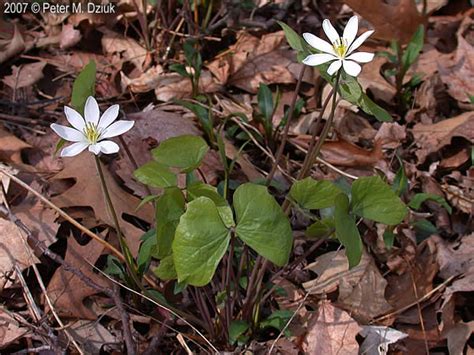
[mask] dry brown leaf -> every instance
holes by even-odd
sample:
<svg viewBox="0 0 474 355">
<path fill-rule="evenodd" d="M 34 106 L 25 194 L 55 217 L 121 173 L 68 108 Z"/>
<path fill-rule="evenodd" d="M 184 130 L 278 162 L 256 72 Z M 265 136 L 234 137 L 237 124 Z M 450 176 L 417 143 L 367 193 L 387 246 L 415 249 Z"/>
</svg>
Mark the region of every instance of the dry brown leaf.
<svg viewBox="0 0 474 355">
<path fill-rule="evenodd" d="M 358 81 L 361 85 L 365 92 L 369 91 L 373 94 L 376 99 L 381 100 L 387 103 L 392 103 L 394 98 L 396 94 L 396 90 L 394 86 L 388 83 L 382 75 L 382 71 L 381 66 L 388 62 L 388 59 L 385 57 L 375 57 L 373 61 L 365 65 L 362 70 L 358 77 Z"/>
<path fill-rule="evenodd" d="M 2 63 L 14 56 L 22 52 L 26 48 L 25 43 L 21 34 L 16 24 L 14 27 L 14 32 L 12 38 L 8 40 L 0 40 L 0 63 Z"/>
<path fill-rule="evenodd" d="M 342 139 L 335 141 L 328 141 L 324 143 L 321 149 L 321 157 L 326 161 L 336 166 L 353 167 L 371 167 L 376 165 L 383 160 L 383 155 L 381 143 L 375 140 L 373 149 L 369 151 Z M 289 139 L 298 145 L 307 148 L 312 137 L 308 135 L 301 135 L 296 138 Z"/>
<path fill-rule="evenodd" d="M 64 24 L 60 36 L 60 40 L 59 45 L 61 49 L 65 49 L 70 48 L 76 45 L 81 39 L 81 34 L 79 30 L 74 29 L 74 26 L 71 24 Z"/>
<path fill-rule="evenodd" d="M 457 100 L 463 102 L 470 102 L 470 95 L 474 95 L 474 59 L 472 55 L 474 51 L 473 44 L 468 41 L 468 38 L 473 36 L 474 32 L 472 29 L 474 26 L 474 11 L 471 11 L 462 22 L 457 33 L 457 39 L 458 45 L 452 62 L 446 66 L 445 62 L 438 61 L 441 78 L 448 87 L 448 91 L 451 96 Z"/>
<path fill-rule="evenodd" d="M 64 192 L 52 198 L 52 202 L 61 208 L 78 206 L 89 207 L 93 209 L 97 219 L 113 227 L 114 223 L 109 213 L 104 199 L 100 181 L 96 168 L 94 158 L 91 154 L 81 154 L 72 158 L 64 159 L 64 169 L 53 177 L 49 182 L 65 179 L 75 179 L 75 184 Z M 148 205 L 143 206 L 140 210 L 134 211 L 140 202 L 139 199 L 124 191 L 117 183 L 106 166 L 102 166 L 110 194 L 123 232 L 126 237 L 130 249 L 135 256 L 140 243 L 139 239 L 143 235 L 143 231 L 123 219 L 124 215 L 136 216 L 147 222 L 152 223 L 154 214 L 152 208 Z"/>
<path fill-rule="evenodd" d="M 181 135 L 200 135 L 200 132 L 191 119 L 184 118 L 182 114 L 158 109 L 139 112 L 127 115 L 127 119 L 135 121 L 134 129 L 126 133 L 123 138 L 138 166 L 143 165 L 151 160 L 150 150 L 157 147 L 160 142 L 169 138 Z M 135 168 L 126 156 L 117 160 L 118 167 L 117 173 L 124 182 L 125 185 L 140 196 L 145 196 L 148 194 L 143 185 L 132 178 Z"/>
<path fill-rule="evenodd" d="M 47 288 L 48 294 L 52 301 L 55 309 L 58 313 L 64 316 L 85 319 L 96 320 L 97 316 L 93 311 L 84 304 L 84 299 L 97 293 L 96 289 L 88 285 L 77 276 L 71 272 L 66 270 L 61 265 L 55 272 Z M 104 246 L 91 239 L 84 247 L 80 245 L 72 235 L 68 239 L 68 245 L 66 253 L 65 260 L 69 265 L 79 270 L 98 285 L 104 287 L 110 287 L 109 283 L 101 276 L 93 271 L 91 267 L 87 264 L 85 260 L 94 265 L 104 250 Z"/>
<path fill-rule="evenodd" d="M 349 110 L 344 110 L 344 112 L 341 116 L 336 118 L 334 123 L 335 129 L 339 136 L 348 141 L 355 143 L 361 142 L 361 140 L 373 141 L 374 138 L 377 132 L 368 121 L 366 118 L 364 118 Z M 317 112 L 312 112 L 316 117 L 319 113 Z"/>
<path fill-rule="evenodd" d="M 450 329 L 445 334 L 447 339 L 449 354 L 452 355 L 463 355 L 463 351 L 466 344 L 471 335 L 474 331 L 474 321 L 464 323 L 466 322 L 460 322 L 456 324 Z"/>
<path fill-rule="evenodd" d="M 474 112 L 466 112 L 458 116 L 433 124 L 418 124 L 413 127 L 412 132 L 416 143 L 420 148 L 416 152 L 419 162 L 422 163 L 430 153 L 436 152 L 443 147 L 450 144 L 453 137 L 463 137 L 472 142 L 474 141 Z"/>
<path fill-rule="evenodd" d="M 381 0 L 345 0 L 343 1 L 362 17 L 373 25 L 375 29 L 374 38 L 389 40 L 397 40 L 403 43 L 407 43 L 419 25 L 425 21 L 425 20 L 418 11 L 414 0 L 403 0 L 386 2 Z"/>
<path fill-rule="evenodd" d="M 375 317 L 390 311 L 392 308 L 385 299 L 384 294 L 387 283 L 380 273 L 369 254 L 364 253 L 360 263 L 355 267 L 349 270 L 349 265 L 346 257 L 343 252 L 330 252 L 321 256 L 313 263 L 306 267 L 320 276 L 316 279 L 304 283 L 303 285 L 307 291 L 312 294 L 316 294 L 329 293 L 339 289 L 338 303 L 345 309 L 350 311 L 351 315 L 361 321 L 366 322 Z"/>
<path fill-rule="evenodd" d="M 28 245 L 26 235 L 18 228 L 16 224 L 8 220 L 0 218 L 0 275 L 8 275 L 13 271 L 14 265 L 18 265 L 21 270 L 22 270 L 38 262 L 39 262 Z M 0 289 L 3 289 L 9 282 L 7 277 L 0 277 Z"/>
<path fill-rule="evenodd" d="M 437 257 L 436 252 L 437 250 L 436 245 L 430 238 L 418 245 L 414 260 L 403 260 L 409 265 L 404 273 L 400 275 L 391 274 L 386 277 L 388 284 L 385 294 L 388 302 L 392 305 L 394 309 L 400 309 L 417 301 L 433 289 L 433 280 L 439 269 L 436 259 Z"/>
<path fill-rule="evenodd" d="M 3 349 L 16 340 L 20 338 L 28 332 L 28 328 L 20 327 L 20 323 L 13 318 L 9 313 L 0 308 L 0 327 L 2 330 L 0 333 L 0 349 Z"/>
<path fill-rule="evenodd" d="M 388 149 L 394 149 L 400 146 L 406 138 L 406 127 L 402 126 L 395 122 L 396 123 L 383 122 L 375 136 L 375 140 L 380 142 L 383 148 Z"/>
<path fill-rule="evenodd" d="M 446 158 L 442 159 L 439 165 L 439 168 L 444 169 L 454 169 L 459 167 L 465 163 L 470 159 L 470 155 L 467 149 L 463 149 L 458 152 Z"/>
<path fill-rule="evenodd" d="M 439 276 L 444 279 L 454 276 L 463 275 L 463 277 L 455 280 L 446 290 L 444 297 L 446 303 L 454 292 L 470 292 L 474 291 L 474 232 L 469 235 L 465 235 L 457 242 L 449 244 L 438 236 L 434 236 L 433 239 L 438 249 L 437 258 L 440 268 Z"/>
<path fill-rule="evenodd" d="M 138 77 L 132 79 L 127 77 L 122 71 L 120 72 L 122 83 L 122 89 L 128 88 L 134 93 L 142 93 L 150 91 L 155 89 L 163 78 L 163 69 L 161 65 L 157 65 L 149 69 Z"/>
<path fill-rule="evenodd" d="M 26 148 L 30 148 L 31 146 L 25 142 L 21 140 L 9 132 L 0 128 L 0 161 L 8 163 L 21 164 L 23 163 L 22 156 L 22 150 Z"/>
<path fill-rule="evenodd" d="M 159 81 L 159 85 L 155 87 L 155 94 L 157 99 L 161 101 L 169 101 L 173 99 L 177 99 L 189 97 L 192 95 L 192 85 L 190 79 L 182 77 L 179 73 L 168 73 L 160 76 Z M 199 80 L 199 91 L 202 93 L 214 93 L 222 89 L 222 85 L 216 81 L 209 71 L 203 70 L 201 73 Z"/>
<path fill-rule="evenodd" d="M 328 301 L 323 301 L 320 305 L 318 311 L 309 322 L 308 328 L 308 332 L 305 337 L 302 346 L 305 354 L 346 355 L 358 355 L 359 346 L 356 337 L 361 329 L 355 320 L 351 318 L 347 312 L 335 307 Z"/>
<path fill-rule="evenodd" d="M 102 46 L 106 54 L 122 53 L 124 59 L 133 63 L 137 69 L 142 70 L 144 63 L 147 58 L 147 50 L 131 38 L 122 36 L 112 31 L 103 29 L 104 34 L 101 40 Z"/>
<path fill-rule="evenodd" d="M 4 78 L 3 81 L 5 84 L 14 89 L 17 89 L 25 87 L 31 86 L 43 78 L 43 69 L 47 63 L 42 61 L 38 62 L 27 64 L 22 65 L 18 67 L 16 66 L 12 66 L 12 74 Z"/>
<path fill-rule="evenodd" d="M 457 186 L 444 184 L 441 187 L 447 199 L 453 207 L 457 208 L 463 212 L 469 214 L 474 215 L 474 187 L 466 187 L 466 189 L 462 189 Z"/>
<path fill-rule="evenodd" d="M 103 346 L 106 344 L 118 343 L 118 339 L 112 333 L 96 320 L 92 321 L 79 320 L 69 325 L 69 331 L 76 341 L 80 343 L 83 350 L 88 354 L 100 354 Z"/>
<path fill-rule="evenodd" d="M 35 197 L 29 195 L 19 204 L 11 207 L 14 214 L 21 222 L 25 224 L 34 236 L 46 246 L 53 244 L 57 240 L 56 235 L 60 225 L 56 221 L 56 214 L 53 210 L 42 205 Z"/>
<path fill-rule="evenodd" d="M 290 65 L 294 64 L 294 53 L 289 50 L 280 48 L 285 43 L 285 37 L 283 31 L 264 35 L 260 38 L 253 36 L 243 31 L 238 34 L 237 42 L 229 48 L 229 54 L 220 57 L 212 62 L 207 66 L 212 73 L 217 77 L 221 84 L 227 84 L 235 86 L 243 90 L 253 93 L 257 92 L 260 83 L 271 84 L 277 83 L 284 84 L 296 83 L 296 79 L 289 69 Z"/>
</svg>

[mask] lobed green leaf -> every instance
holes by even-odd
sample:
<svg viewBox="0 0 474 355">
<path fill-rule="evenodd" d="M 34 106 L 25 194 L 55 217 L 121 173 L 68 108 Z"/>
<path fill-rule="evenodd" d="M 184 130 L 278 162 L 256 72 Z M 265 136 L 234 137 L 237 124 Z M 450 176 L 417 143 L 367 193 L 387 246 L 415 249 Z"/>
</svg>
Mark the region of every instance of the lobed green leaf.
<svg viewBox="0 0 474 355">
<path fill-rule="evenodd" d="M 247 183 L 238 187 L 234 194 L 233 198 L 237 221 L 236 234 L 247 244 L 258 253 L 278 266 L 282 266 L 286 264 L 289 258 L 293 241 L 291 227 L 287 217 L 282 211 L 280 206 L 270 194 L 265 186 L 256 185 L 251 183 Z"/>
</svg>

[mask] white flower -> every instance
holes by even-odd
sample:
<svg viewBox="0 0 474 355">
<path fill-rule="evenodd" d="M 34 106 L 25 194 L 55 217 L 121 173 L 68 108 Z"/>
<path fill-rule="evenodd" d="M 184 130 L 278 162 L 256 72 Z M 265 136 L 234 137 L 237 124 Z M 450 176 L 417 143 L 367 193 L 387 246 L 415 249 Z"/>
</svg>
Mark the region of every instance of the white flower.
<svg viewBox="0 0 474 355">
<path fill-rule="evenodd" d="M 96 100 L 91 95 L 87 99 L 84 110 L 84 119 L 78 112 L 71 108 L 66 106 L 64 108 L 65 115 L 72 127 L 60 125 L 55 123 L 51 124 L 51 128 L 62 138 L 67 141 L 76 142 L 62 150 L 60 155 L 63 157 L 68 157 L 77 155 L 87 148 L 91 152 L 97 155 L 101 152 L 105 154 L 110 154 L 118 152 L 119 147 L 115 142 L 105 139 L 121 135 L 131 129 L 135 121 L 120 120 L 114 123 L 118 116 L 119 112 L 119 105 L 114 105 L 110 107 L 100 116 L 99 107 Z"/>
<path fill-rule="evenodd" d="M 374 53 L 363 52 L 351 53 L 362 45 L 362 43 L 375 31 L 368 31 L 356 38 L 358 30 L 358 20 L 357 16 L 352 16 L 348 22 L 341 38 L 328 19 L 323 20 L 323 29 L 326 35 L 329 39 L 331 44 L 310 33 L 304 33 L 303 36 L 306 42 L 313 47 L 324 53 L 318 54 L 313 54 L 306 57 L 302 63 L 312 66 L 317 66 L 329 62 L 333 62 L 327 70 L 328 74 L 332 75 L 342 67 L 346 73 L 352 76 L 357 76 L 361 70 L 361 66 L 355 62 L 364 63 L 370 62 L 374 58 Z"/>
</svg>

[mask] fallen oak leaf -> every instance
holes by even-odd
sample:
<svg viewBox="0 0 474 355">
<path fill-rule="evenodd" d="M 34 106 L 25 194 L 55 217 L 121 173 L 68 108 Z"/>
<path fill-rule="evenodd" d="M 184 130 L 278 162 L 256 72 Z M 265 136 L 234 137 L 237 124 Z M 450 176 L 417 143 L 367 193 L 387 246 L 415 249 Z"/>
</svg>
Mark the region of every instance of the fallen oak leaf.
<svg viewBox="0 0 474 355">
<path fill-rule="evenodd" d="M 453 59 L 450 64 L 446 65 L 444 61 L 438 61 L 438 65 L 442 81 L 447 85 L 449 94 L 458 101 L 469 103 L 470 101 L 470 95 L 473 95 L 474 91 L 474 61 L 472 54 L 474 47 L 466 38 L 473 35 L 472 27 L 474 26 L 474 11 L 471 10 L 467 13 L 458 30 L 457 35 L 457 39 L 458 45 Z"/>
<path fill-rule="evenodd" d="M 4 40 L 0 41 L 0 63 L 2 63 L 25 50 L 26 46 L 21 33 L 16 23 L 14 27 L 14 32 L 12 38 L 9 40 Z"/>
<path fill-rule="evenodd" d="M 321 157 L 329 163 L 337 166 L 350 167 L 372 167 L 377 165 L 381 161 L 383 161 L 383 156 L 382 145 L 380 141 L 375 141 L 373 149 L 369 151 L 342 139 L 335 141 L 327 141 L 322 145 L 321 152 Z M 307 148 L 311 139 L 311 135 L 299 135 L 298 137 L 289 139 L 297 146 L 301 146 Z"/>
<path fill-rule="evenodd" d="M 445 146 L 450 144 L 453 137 L 463 137 L 472 142 L 474 139 L 474 112 L 465 112 L 458 116 L 441 121 L 433 124 L 424 124 L 420 123 L 415 125 L 412 130 L 413 135 L 416 143 L 419 148 L 415 153 L 417 155 L 419 163 L 423 163 L 428 155 L 439 150 Z"/>
<path fill-rule="evenodd" d="M 325 300 L 321 302 L 317 312 L 310 320 L 308 326 L 308 332 L 305 337 L 302 345 L 303 351 L 307 354 L 344 355 L 354 355 L 358 354 L 359 346 L 356 337 L 361 329 L 355 320 L 351 318 L 347 312 L 335 307 L 329 301 Z"/>
<path fill-rule="evenodd" d="M 115 225 L 112 218 L 108 212 L 108 208 L 105 202 L 99 178 L 97 173 L 94 159 L 89 154 L 81 154 L 72 158 L 64 159 L 64 169 L 49 180 L 52 185 L 56 180 L 71 179 L 75 180 L 75 184 L 64 192 L 59 194 L 50 200 L 60 208 L 79 206 L 91 207 L 93 209 L 97 219 L 111 226 Z M 151 206 L 147 205 L 143 206 L 139 211 L 135 210 L 141 201 L 134 196 L 126 192 L 121 188 L 108 170 L 105 167 L 103 170 L 112 201 L 117 213 L 121 227 L 133 255 L 137 254 L 143 230 L 138 228 L 124 219 L 127 216 L 136 216 L 149 223 L 153 221 L 154 214 Z"/>
<path fill-rule="evenodd" d="M 47 288 L 48 294 L 55 307 L 55 311 L 64 316 L 82 319 L 96 320 L 97 316 L 93 311 L 84 304 L 84 299 L 97 293 L 95 288 L 87 284 L 76 275 L 65 269 L 64 266 L 60 266 L 55 272 Z M 98 285 L 104 287 L 110 287 L 108 281 L 94 272 L 89 264 L 85 260 L 94 265 L 104 250 L 104 246 L 99 244 L 95 240 L 91 240 L 84 246 L 80 245 L 71 234 L 68 239 L 68 245 L 65 258 L 65 262 L 71 267 L 73 267 L 80 271 Z"/>
<path fill-rule="evenodd" d="M 40 62 L 31 63 L 18 66 L 12 66 L 12 74 L 5 77 L 2 81 L 12 89 L 18 89 L 26 87 L 31 86 L 43 78 L 43 70 L 47 63 L 42 61 Z"/>
<path fill-rule="evenodd" d="M 414 0 L 401 0 L 394 2 L 387 2 L 380 0 L 344 0 L 344 2 L 352 8 L 356 12 L 374 26 L 375 30 L 373 37 L 385 40 L 397 40 L 407 44 L 411 37 L 420 24 L 424 23 L 426 20 L 418 11 Z"/>
</svg>

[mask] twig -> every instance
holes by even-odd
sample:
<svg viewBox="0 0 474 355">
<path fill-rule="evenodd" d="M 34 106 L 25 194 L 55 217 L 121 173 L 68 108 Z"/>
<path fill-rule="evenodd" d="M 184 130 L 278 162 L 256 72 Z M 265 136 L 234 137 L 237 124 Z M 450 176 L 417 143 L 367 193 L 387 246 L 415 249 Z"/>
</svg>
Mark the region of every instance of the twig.
<svg viewBox="0 0 474 355">
<path fill-rule="evenodd" d="M 463 276 L 461 275 L 454 275 L 456 276 L 452 276 L 446 280 L 442 283 L 419 299 L 413 302 L 408 305 L 401 308 L 395 311 L 379 317 L 374 319 L 368 323 L 371 324 L 378 323 L 382 321 L 392 317 L 403 312 L 420 303 L 426 300 L 431 297 L 434 293 L 445 287 L 453 280 L 457 277 Z"/>
<path fill-rule="evenodd" d="M 112 282 L 120 286 L 128 291 L 133 293 L 145 299 L 159 307 L 167 311 L 178 318 L 184 323 L 193 329 L 207 344 L 215 353 L 220 353 L 209 340 L 194 326 L 183 317 L 175 310 L 169 307 L 167 307 L 157 302 L 153 299 L 132 289 L 125 285 L 118 282 L 101 270 L 91 263 L 86 260 L 87 263 L 92 267 L 99 273 L 100 273 L 107 278 Z"/>
<path fill-rule="evenodd" d="M 120 289 L 118 285 L 114 283 L 113 287 L 112 298 L 120 314 L 123 330 L 123 334 L 125 339 L 125 343 L 127 348 L 127 355 L 136 355 L 136 348 L 133 340 L 130 323 L 130 318 L 128 313 L 125 309 L 120 296 Z"/>
<path fill-rule="evenodd" d="M 272 352 L 276 344 L 283 334 L 286 329 L 287 329 L 289 325 L 293 320 L 299 310 L 301 309 L 310 293 L 308 292 L 307 291 L 304 297 L 290 318 L 282 329 L 277 337 L 273 342 L 268 352 L 268 355 L 270 355 Z"/>
<path fill-rule="evenodd" d="M 68 222 L 88 236 L 90 237 L 112 252 L 120 261 L 125 262 L 125 258 L 120 251 L 99 236 L 83 226 L 78 222 L 61 209 L 51 202 L 41 194 L 22 181 L 22 180 L 11 174 L 5 169 L 0 166 L 0 171 L 5 175 L 22 187 L 30 192 L 44 203 L 55 211 Z M 144 275 L 144 279 L 148 282 L 148 284 L 155 288 L 159 288 L 157 284 L 149 277 L 146 275 Z"/>
</svg>

